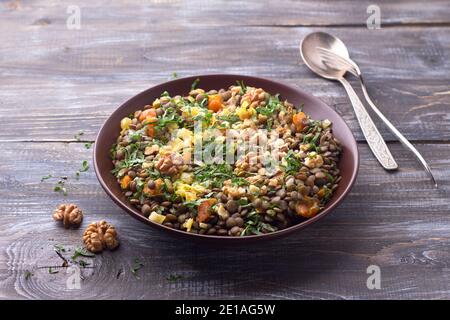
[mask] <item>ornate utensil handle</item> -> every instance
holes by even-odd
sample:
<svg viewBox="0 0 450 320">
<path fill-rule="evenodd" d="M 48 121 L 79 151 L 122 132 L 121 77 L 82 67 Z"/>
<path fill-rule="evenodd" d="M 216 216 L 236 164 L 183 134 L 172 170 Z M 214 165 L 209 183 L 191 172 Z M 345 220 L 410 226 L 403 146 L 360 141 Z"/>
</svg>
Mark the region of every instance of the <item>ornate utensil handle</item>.
<svg viewBox="0 0 450 320">
<path fill-rule="evenodd" d="M 350 99 L 355 113 L 364 136 L 371 150 L 384 169 L 389 170 L 396 170 L 398 166 L 379 131 L 357 95 L 346 79 L 342 78 L 339 80 L 345 88 Z"/>
</svg>

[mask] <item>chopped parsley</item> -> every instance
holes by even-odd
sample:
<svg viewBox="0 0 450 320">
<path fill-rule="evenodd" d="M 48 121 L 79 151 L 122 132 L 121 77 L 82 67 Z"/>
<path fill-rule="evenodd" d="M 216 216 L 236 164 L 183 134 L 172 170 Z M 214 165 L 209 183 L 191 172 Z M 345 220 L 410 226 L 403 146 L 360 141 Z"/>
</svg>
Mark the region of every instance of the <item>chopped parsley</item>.
<svg viewBox="0 0 450 320">
<path fill-rule="evenodd" d="M 213 188 L 222 187 L 224 181 L 230 179 L 234 178 L 233 168 L 228 164 L 208 164 L 201 166 L 197 167 L 194 171 L 195 179 L 200 182 L 206 182 L 211 183 Z"/>
<path fill-rule="evenodd" d="M 164 113 L 162 116 L 158 117 L 155 121 L 151 122 L 145 122 L 144 125 L 147 124 L 154 124 L 154 129 L 159 130 L 166 128 L 168 124 L 176 124 L 180 125 L 182 124 L 184 120 L 175 108 L 168 108 Z M 137 132 L 139 138 L 141 135 L 141 133 Z"/>
<path fill-rule="evenodd" d="M 29 280 L 34 274 L 30 271 L 29 270 L 25 270 L 25 280 Z"/>
<path fill-rule="evenodd" d="M 140 143 L 134 143 L 127 146 L 129 147 L 124 149 L 125 153 L 125 159 L 120 162 L 115 166 L 117 167 L 111 171 L 115 175 L 121 170 L 125 168 L 131 168 L 137 165 L 139 165 L 143 163 L 145 159 L 145 156 L 143 150 L 141 150 Z"/>
<path fill-rule="evenodd" d="M 302 167 L 303 165 L 299 158 L 296 155 L 292 150 L 289 150 L 285 158 L 286 162 L 285 171 L 287 174 L 294 174 L 298 172 Z"/>
<path fill-rule="evenodd" d="M 200 79 L 198 78 L 194 80 L 191 86 L 191 90 L 195 90 L 197 87 L 200 81 Z"/>
<path fill-rule="evenodd" d="M 247 180 L 241 177 L 233 177 L 231 180 L 232 184 L 238 186 L 245 186 L 250 184 Z"/>
<path fill-rule="evenodd" d="M 68 195 L 67 188 L 65 186 L 65 182 L 62 178 L 62 180 L 59 180 L 54 187 L 54 192 L 58 192 L 64 194 L 62 195 L 66 196 Z"/>
<path fill-rule="evenodd" d="M 79 131 L 78 133 L 74 135 L 74 139 L 77 141 L 80 141 L 81 140 L 81 136 L 85 135 L 84 134 L 84 131 Z"/>
<path fill-rule="evenodd" d="M 59 271 L 54 269 L 51 267 L 48 268 L 48 273 L 50 274 L 54 274 L 59 273 Z"/>
<path fill-rule="evenodd" d="M 55 245 L 54 244 L 54 249 L 55 251 L 60 253 L 62 252 L 66 252 L 66 250 L 63 245 L 59 244 Z"/>
<path fill-rule="evenodd" d="M 42 179 L 39 181 L 44 182 L 46 180 L 47 180 L 53 177 L 52 174 L 49 174 L 40 178 Z"/>
<path fill-rule="evenodd" d="M 139 270 L 145 265 L 137 258 L 135 258 L 133 263 L 131 267 L 131 273 L 137 278 L 139 278 L 137 274 L 138 270 Z"/>
<path fill-rule="evenodd" d="M 95 254 L 89 251 L 84 247 L 77 247 L 74 252 L 74 253 L 71 258 L 72 260 L 76 260 L 77 258 L 81 256 L 86 257 L 95 257 Z"/>
<path fill-rule="evenodd" d="M 83 260 L 79 260 L 78 263 L 82 268 L 84 268 L 90 265 L 91 264 Z"/>
<path fill-rule="evenodd" d="M 84 160 L 82 163 L 82 165 L 80 169 L 79 168 L 79 172 L 85 172 L 89 169 L 89 165 L 87 160 Z"/>
<path fill-rule="evenodd" d="M 268 101 L 265 106 L 261 106 L 256 108 L 257 113 L 261 114 L 265 116 L 269 117 L 275 113 L 280 107 L 281 103 L 279 99 L 278 94 L 276 95 L 271 95 L 268 100 Z"/>
<path fill-rule="evenodd" d="M 175 282 L 179 280 L 183 279 L 183 276 L 178 274 L 169 274 L 166 278 L 167 281 L 171 282 Z"/>
<path fill-rule="evenodd" d="M 219 115 L 218 120 L 225 121 L 226 121 L 232 124 L 240 121 L 240 118 L 234 113 L 230 113 L 232 114 L 220 116 Z"/>
<path fill-rule="evenodd" d="M 248 220 L 246 221 L 244 230 L 241 232 L 241 236 L 250 235 L 258 235 L 263 233 L 263 231 L 269 232 L 273 232 L 277 230 L 274 227 L 267 223 L 264 223 L 261 219 L 261 215 L 255 211 L 249 213 L 247 218 Z"/>
<path fill-rule="evenodd" d="M 239 80 L 235 82 L 238 84 L 236 85 L 240 86 L 240 93 L 242 94 L 246 93 L 247 89 L 246 85 L 245 85 L 243 80 Z"/>
</svg>

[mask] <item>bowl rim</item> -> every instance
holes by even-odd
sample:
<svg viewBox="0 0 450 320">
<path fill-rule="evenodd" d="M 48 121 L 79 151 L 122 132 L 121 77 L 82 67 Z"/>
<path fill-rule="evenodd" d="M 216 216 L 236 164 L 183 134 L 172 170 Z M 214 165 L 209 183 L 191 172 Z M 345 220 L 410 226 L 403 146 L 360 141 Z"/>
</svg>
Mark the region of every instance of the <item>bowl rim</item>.
<svg viewBox="0 0 450 320">
<path fill-rule="evenodd" d="M 281 81 L 276 81 L 262 77 L 256 76 L 221 73 L 219 74 L 206 74 L 190 76 L 176 79 L 157 84 L 140 92 L 128 99 L 115 109 L 103 123 L 96 136 L 93 151 L 93 161 L 95 173 L 100 184 L 108 196 L 122 209 L 134 218 L 155 228 L 172 233 L 172 235 L 186 238 L 188 237 L 193 240 L 199 239 L 208 240 L 217 240 L 229 242 L 240 242 L 248 240 L 255 240 L 275 238 L 289 234 L 313 224 L 327 215 L 331 212 L 343 201 L 354 185 L 359 170 L 360 158 L 357 142 L 350 128 L 345 121 L 334 109 L 317 97 L 299 88 Z M 184 231 L 152 222 L 147 218 L 138 213 L 138 211 L 125 203 L 112 192 L 103 178 L 99 168 L 98 161 L 99 146 L 97 142 L 102 135 L 105 134 L 106 126 L 110 118 L 119 113 L 123 108 L 134 100 L 146 95 L 151 91 L 159 89 L 163 91 L 165 86 L 178 82 L 194 81 L 198 78 L 206 79 L 219 77 L 227 77 L 246 80 L 254 80 L 266 82 L 283 87 L 287 90 L 295 91 L 302 95 L 307 96 L 311 99 L 317 101 L 325 106 L 329 109 L 328 111 L 341 119 L 350 136 L 347 147 L 354 150 L 354 157 L 351 175 L 349 182 L 335 201 L 321 211 L 315 216 L 285 229 L 263 234 L 238 237 L 198 234 Z"/>
</svg>

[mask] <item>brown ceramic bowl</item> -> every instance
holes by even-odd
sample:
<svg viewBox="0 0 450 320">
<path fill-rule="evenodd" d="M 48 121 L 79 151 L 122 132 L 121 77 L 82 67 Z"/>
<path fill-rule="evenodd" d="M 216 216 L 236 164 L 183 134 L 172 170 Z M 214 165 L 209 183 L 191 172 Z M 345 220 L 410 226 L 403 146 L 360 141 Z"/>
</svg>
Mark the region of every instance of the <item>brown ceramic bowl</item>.
<svg viewBox="0 0 450 320">
<path fill-rule="evenodd" d="M 333 210 L 343 200 L 350 190 L 356 178 L 359 165 L 359 158 L 357 144 L 349 128 L 344 121 L 334 110 L 318 99 L 298 88 L 270 80 L 257 77 L 225 74 L 195 76 L 178 79 L 155 86 L 136 95 L 116 109 L 103 125 L 97 137 L 94 150 L 94 164 L 96 174 L 101 185 L 109 196 L 123 209 L 133 217 L 153 227 L 171 234 L 193 239 L 213 240 L 230 243 L 243 242 L 260 239 L 271 239 L 292 233 L 312 224 L 321 219 Z M 172 95 L 184 95 L 189 92 L 193 81 L 198 78 L 201 80 L 198 86 L 206 90 L 227 88 L 238 80 L 242 80 L 247 85 L 261 88 L 273 94 L 279 93 L 281 98 L 287 100 L 297 106 L 304 103 L 304 111 L 314 119 L 328 119 L 332 121 L 334 134 L 341 142 L 343 146 L 343 153 L 339 163 L 342 178 L 337 189 L 324 209 L 314 217 L 286 229 L 267 234 L 239 237 L 213 236 L 194 234 L 170 228 L 150 221 L 141 215 L 140 211 L 133 207 L 122 193 L 118 183 L 111 172 L 113 166 L 109 151 L 119 134 L 120 130 L 120 120 L 147 104 L 151 104 L 162 92 L 167 91 Z"/>
</svg>

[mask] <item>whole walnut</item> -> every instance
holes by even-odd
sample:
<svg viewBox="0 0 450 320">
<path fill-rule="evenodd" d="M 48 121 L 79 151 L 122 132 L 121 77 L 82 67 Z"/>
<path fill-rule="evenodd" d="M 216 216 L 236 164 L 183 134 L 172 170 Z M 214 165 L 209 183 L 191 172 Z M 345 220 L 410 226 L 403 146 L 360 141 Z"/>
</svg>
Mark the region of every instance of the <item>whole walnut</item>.
<svg viewBox="0 0 450 320">
<path fill-rule="evenodd" d="M 53 215 L 53 219 L 57 221 L 62 221 L 65 228 L 74 227 L 78 227 L 81 223 L 83 219 L 83 214 L 81 210 L 74 204 L 61 204 L 54 210 Z"/>
<path fill-rule="evenodd" d="M 89 225 L 85 231 L 83 235 L 83 240 L 86 247 L 90 252 L 98 253 L 102 251 L 107 248 L 110 250 L 113 250 L 118 247 L 119 243 L 117 239 L 117 233 L 115 227 L 105 221 L 100 221 L 98 222 L 94 222 Z"/>
</svg>

